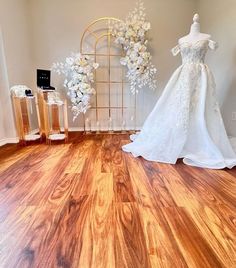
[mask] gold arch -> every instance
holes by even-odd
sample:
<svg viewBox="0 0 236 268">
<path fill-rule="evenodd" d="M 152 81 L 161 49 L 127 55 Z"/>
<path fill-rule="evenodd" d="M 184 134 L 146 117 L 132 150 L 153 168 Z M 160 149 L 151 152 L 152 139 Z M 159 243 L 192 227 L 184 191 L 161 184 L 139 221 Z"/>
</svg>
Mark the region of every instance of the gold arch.
<svg viewBox="0 0 236 268">
<path fill-rule="evenodd" d="M 100 18 L 96 20 L 95 20 L 88 25 L 84 31 L 82 37 L 81 36 L 80 47 L 80 51 L 83 55 L 83 44 L 84 38 L 87 32 L 89 32 L 91 34 L 97 39 L 96 33 L 95 35 L 93 32 L 89 29 L 93 26 L 98 23 L 102 21 L 107 21 L 109 23 L 111 21 L 121 22 L 121 20 L 113 17 L 104 17 Z"/>
<path fill-rule="evenodd" d="M 97 112 L 101 109 L 108 109 L 109 113 L 109 119 L 111 116 L 111 111 L 116 109 L 121 111 L 122 119 L 124 116 L 124 110 L 128 108 L 131 109 L 131 107 L 124 107 L 124 84 L 129 83 L 124 80 L 124 67 L 122 67 L 122 80 L 118 81 L 111 81 L 111 57 L 120 57 L 124 56 L 123 49 L 121 47 L 122 53 L 120 54 L 115 54 L 111 53 L 111 41 L 112 35 L 109 28 L 109 24 L 112 22 L 121 22 L 121 20 L 113 17 L 102 17 L 92 22 L 87 26 L 82 35 L 80 43 L 80 54 L 86 55 L 93 56 L 96 63 L 98 56 L 103 56 L 108 57 L 108 81 L 97 81 L 97 71 L 95 70 L 94 82 L 94 86 L 97 92 L 97 84 L 100 83 L 108 84 L 109 96 L 109 105 L 106 107 L 102 106 L 98 106 L 98 98 L 96 93 L 95 107 L 90 108 L 96 110 L 96 121 L 98 121 L 99 113 Z M 111 106 L 111 84 L 121 84 L 121 106 Z M 94 37 L 95 41 L 94 45 L 93 52 L 88 52 L 84 49 L 86 33 Z M 107 53 L 97 53 L 97 47 L 100 40 L 105 37 L 107 37 L 107 41 L 108 51 Z M 107 26 L 100 29 L 95 30 L 103 30 L 103 33 L 99 35 L 93 30 L 93 27 L 101 22 Z M 136 128 L 136 94 L 135 96 L 135 104 L 133 108 L 134 110 L 135 124 L 134 128 Z M 84 126 L 85 128 L 85 123 Z"/>
</svg>

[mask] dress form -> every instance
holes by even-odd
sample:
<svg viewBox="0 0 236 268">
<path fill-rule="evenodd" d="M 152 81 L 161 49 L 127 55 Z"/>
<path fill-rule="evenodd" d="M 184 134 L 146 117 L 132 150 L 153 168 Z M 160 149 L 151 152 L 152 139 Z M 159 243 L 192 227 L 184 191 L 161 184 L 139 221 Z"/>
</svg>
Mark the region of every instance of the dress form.
<svg viewBox="0 0 236 268">
<path fill-rule="evenodd" d="M 180 44 L 185 42 L 192 43 L 199 42 L 197 41 L 204 40 L 210 40 L 211 38 L 212 37 L 208 34 L 202 33 L 200 31 L 200 19 L 198 14 L 195 14 L 193 18 L 193 24 L 191 26 L 190 33 L 187 35 L 179 39 L 179 42 Z"/>
<path fill-rule="evenodd" d="M 180 53 L 182 61 L 181 65 L 177 68 L 169 80 L 161 96 L 150 114 L 146 120 L 139 134 L 133 135 L 131 138 L 133 142 L 122 146 L 123 151 L 132 153 L 134 157 L 141 156 L 147 160 L 171 164 L 175 164 L 178 158 L 182 158 L 184 163 L 188 165 L 216 169 L 231 168 L 236 166 L 236 141 L 232 140 L 232 145 L 227 135 L 221 114 L 219 105 L 216 98 L 216 87 L 213 75 L 205 62 L 205 58 L 208 51 L 217 49 L 217 43 L 210 39 L 210 35 L 201 33 L 200 31 L 199 16 L 196 14 L 193 19 L 193 23 L 189 34 L 179 40 L 179 43 L 172 50 L 174 57 Z"/>
</svg>

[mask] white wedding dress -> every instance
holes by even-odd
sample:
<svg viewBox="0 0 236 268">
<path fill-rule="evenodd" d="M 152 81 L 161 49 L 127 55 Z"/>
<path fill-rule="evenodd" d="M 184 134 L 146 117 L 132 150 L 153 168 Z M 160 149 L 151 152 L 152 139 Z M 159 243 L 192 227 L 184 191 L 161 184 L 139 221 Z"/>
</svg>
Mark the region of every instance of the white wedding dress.
<svg viewBox="0 0 236 268">
<path fill-rule="evenodd" d="M 215 49 L 217 46 L 215 42 L 211 40 L 201 40 L 193 44 L 186 42 L 178 45 L 172 49 L 173 56 L 181 52 L 182 60 L 182 64 L 174 73 L 170 79 L 162 95 L 151 113 L 147 119 L 140 133 L 131 137 L 132 142 L 122 147 L 123 151 L 130 152 L 136 157 L 141 156 L 150 161 L 154 161 L 175 164 L 178 158 L 184 158 L 184 163 L 189 165 L 207 168 L 219 169 L 227 167 L 231 168 L 236 165 L 236 156 L 226 132 L 217 100 L 216 101 L 215 85 L 213 76 L 207 65 L 203 62 L 208 49 Z"/>
</svg>

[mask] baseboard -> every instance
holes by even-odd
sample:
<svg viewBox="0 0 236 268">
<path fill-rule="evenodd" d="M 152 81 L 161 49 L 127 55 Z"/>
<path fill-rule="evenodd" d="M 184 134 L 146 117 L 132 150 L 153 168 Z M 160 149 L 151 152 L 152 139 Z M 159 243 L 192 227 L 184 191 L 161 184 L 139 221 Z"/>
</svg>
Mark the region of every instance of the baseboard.
<svg viewBox="0 0 236 268">
<path fill-rule="evenodd" d="M 84 128 L 82 127 L 69 127 L 68 131 L 71 132 L 79 132 L 84 131 Z"/>
<path fill-rule="evenodd" d="M 82 127 L 71 127 L 70 129 L 69 127 L 69 132 L 80 132 L 84 131 L 84 128 Z M 126 129 L 127 131 L 132 130 L 134 129 L 130 127 L 126 127 Z M 122 129 L 120 128 L 114 128 L 114 131 L 119 131 Z M 140 131 L 141 127 L 136 127 L 136 131 Z M 96 128 L 92 128 L 92 131 L 96 131 Z M 107 131 L 107 129 L 102 129 L 102 131 Z"/>
<path fill-rule="evenodd" d="M 19 139 L 17 138 L 4 138 L 6 139 L 1 139 L 0 142 L 0 146 L 2 146 L 6 144 L 12 144 L 20 142 L 19 141 Z"/>
<path fill-rule="evenodd" d="M 8 144 L 14 144 L 19 142 L 19 138 L 17 137 L 13 138 L 5 138 L 0 140 L 0 146 L 2 146 Z M 29 133 L 31 134 L 35 134 L 39 132 L 39 130 L 37 129 L 33 130 Z"/>
<path fill-rule="evenodd" d="M 9 138 L 1 139 L 0 142 L 0 146 L 2 146 L 6 144 L 12 144 L 17 143 L 19 142 L 19 138 L 17 137 L 13 138 Z M 84 128 L 82 127 L 71 127 L 70 129 L 69 127 L 69 132 L 83 132 L 84 130 Z M 30 134 L 35 134 L 39 132 L 39 130 L 37 129 L 30 131 Z M 121 129 L 119 128 L 115 128 L 114 131 L 118 131 Z M 128 131 L 132 129 L 132 128 L 127 127 L 126 130 Z M 138 128 L 140 127 L 136 128 L 136 129 L 138 132 L 141 128 L 142 127 Z M 96 131 L 96 129 L 93 129 L 93 131 Z"/>
</svg>

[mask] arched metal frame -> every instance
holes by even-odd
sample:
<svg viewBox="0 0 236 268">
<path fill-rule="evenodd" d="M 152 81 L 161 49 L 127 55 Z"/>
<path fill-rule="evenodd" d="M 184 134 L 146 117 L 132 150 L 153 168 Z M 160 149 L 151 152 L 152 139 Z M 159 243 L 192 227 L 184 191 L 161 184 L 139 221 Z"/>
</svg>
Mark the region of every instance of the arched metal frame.
<svg viewBox="0 0 236 268">
<path fill-rule="evenodd" d="M 95 69 L 94 80 L 94 86 L 97 93 L 97 84 L 100 83 L 108 84 L 109 96 L 109 102 L 108 107 L 98 106 L 98 98 L 96 93 L 95 107 L 90 108 L 96 110 L 96 121 L 98 121 L 98 113 L 99 109 L 109 109 L 109 118 L 111 118 L 111 110 L 114 109 L 121 110 L 123 119 L 124 114 L 124 110 L 128 108 L 130 109 L 133 107 L 124 107 L 124 84 L 129 83 L 124 80 L 124 68 L 122 68 L 122 81 L 111 81 L 111 57 L 120 57 L 124 56 L 123 49 L 121 54 L 112 54 L 111 51 L 112 40 L 112 35 L 109 28 L 109 24 L 111 21 L 116 22 L 121 22 L 121 20 L 113 17 L 104 17 L 96 20 L 89 24 L 87 28 L 84 31 L 80 43 L 80 54 L 85 55 L 93 56 L 96 63 L 98 56 L 103 56 L 108 57 L 108 81 L 97 81 L 97 72 Z M 121 106 L 111 106 L 111 84 L 121 84 L 122 95 Z M 86 34 L 91 34 L 95 38 L 94 51 L 92 52 L 86 52 L 84 47 L 85 43 L 85 38 Z M 98 53 L 97 48 L 98 44 L 103 37 L 107 37 L 108 53 Z M 99 36 L 92 29 L 93 26 L 98 23 L 104 21 L 108 26 L 104 29 L 106 32 Z M 133 110 L 134 108 L 134 131 L 136 128 L 136 92 L 134 98 L 135 98 L 134 105 Z M 84 124 L 84 130 L 85 128 L 85 123 Z M 85 117 L 83 121 L 85 122 Z"/>
</svg>

